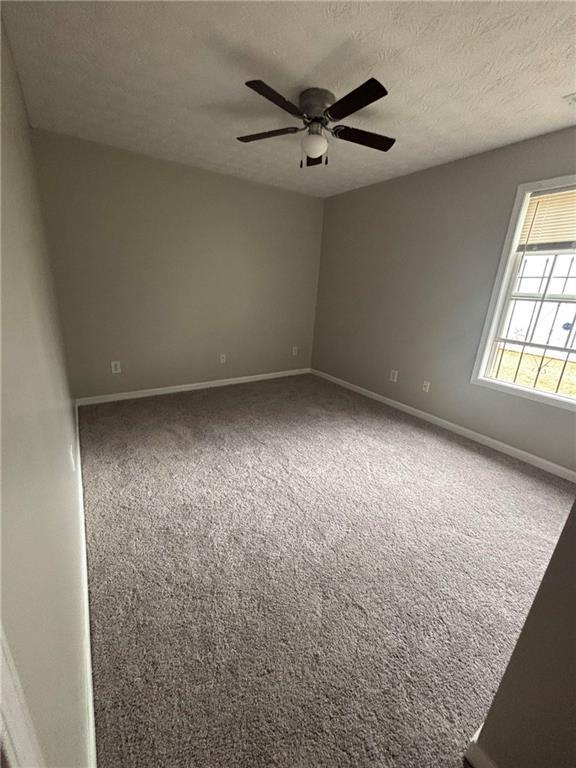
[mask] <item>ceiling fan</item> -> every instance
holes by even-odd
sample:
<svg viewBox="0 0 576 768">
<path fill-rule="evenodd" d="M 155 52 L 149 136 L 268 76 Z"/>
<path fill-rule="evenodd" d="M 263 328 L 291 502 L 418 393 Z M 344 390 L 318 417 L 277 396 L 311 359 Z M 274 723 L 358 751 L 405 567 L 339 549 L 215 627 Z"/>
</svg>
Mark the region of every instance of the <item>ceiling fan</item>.
<svg viewBox="0 0 576 768">
<path fill-rule="evenodd" d="M 306 160 L 306 166 L 320 165 L 328 162 L 327 154 L 328 144 L 325 134 L 329 133 L 335 138 L 387 152 L 395 144 L 395 139 L 382 135 L 342 125 L 330 126 L 330 123 L 343 119 L 387 95 L 387 89 L 374 78 L 370 79 L 337 101 L 330 91 L 319 88 L 309 88 L 300 93 L 297 105 L 289 101 L 261 80 L 253 80 L 246 82 L 247 86 L 285 111 L 303 121 L 303 127 L 291 126 L 285 128 L 237 137 L 239 141 L 246 143 L 288 134 L 305 132 L 302 142 L 302 147 Z"/>
</svg>

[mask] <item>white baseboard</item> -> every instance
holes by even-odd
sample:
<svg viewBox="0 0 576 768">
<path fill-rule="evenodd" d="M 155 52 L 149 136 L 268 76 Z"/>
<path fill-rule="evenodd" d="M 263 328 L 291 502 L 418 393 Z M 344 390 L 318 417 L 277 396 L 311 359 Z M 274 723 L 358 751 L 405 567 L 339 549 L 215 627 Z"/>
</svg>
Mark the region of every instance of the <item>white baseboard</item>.
<svg viewBox="0 0 576 768">
<path fill-rule="evenodd" d="M 569 481 L 576 483 L 576 472 L 567 468 L 487 436 L 438 417 L 409 405 L 389 398 L 319 370 L 311 369 L 311 373 L 353 391 L 428 422 L 465 437 L 471 440 L 518 459 Z"/>
<path fill-rule="evenodd" d="M 43 758 L 34 727 L 4 630 L 0 626 L 0 640 L 2 656 L 1 663 L 2 694 L 1 703 L 2 727 L 1 737 L 2 745 L 8 764 L 12 768 L 44 768 L 46 764 Z"/>
<path fill-rule="evenodd" d="M 477 743 L 483 726 L 481 726 L 471 740 L 464 756 L 467 763 L 473 768 L 499 768 L 496 764 L 484 751 Z"/>
<path fill-rule="evenodd" d="M 85 720 L 87 725 L 86 742 L 86 748 L 88 760 L 87 768 L 96 768 L 97 762 L 93 687 L 91 647 L 89 601 L 88 579 L 85 514 L 83 494 L 82 471 L 79 431 L 78 407 L 76 404 L 74 409 L 75 423 L 75 469 L 77 481 L 80 516 L 81 539 L 80 543 L 82 554 L 82 572 L 81 576 L 84 601 L 82 606 L 84 630 L 82 654 L 84 666 L 84 694 Z"/>
<path fill-rule="evenodd" d="M 311 372 L 311 368 L 304 368 L 276 372 L 200 382 L 149 389 L 139 390 L 79 398 L 75 401 L 77 406 L 96 404 L 176 393 L 231 385 L 292 376 L 306 374 Z"/>
<path fill-rule="evenodd" d="M 497 765 L 490 759 L 479 745 L 475 742 L 471 742 L 465 754 L 465 758 L 466 760 L 472 768 L 497 768 Z"/>
</svg>

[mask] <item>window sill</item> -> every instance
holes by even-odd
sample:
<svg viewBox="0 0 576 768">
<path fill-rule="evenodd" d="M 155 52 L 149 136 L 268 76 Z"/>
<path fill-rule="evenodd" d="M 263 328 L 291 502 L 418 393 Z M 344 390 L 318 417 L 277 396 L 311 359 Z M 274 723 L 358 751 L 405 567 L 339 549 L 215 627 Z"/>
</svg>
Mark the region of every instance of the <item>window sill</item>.
<svg viewBox="0 0 576 768">
<path fill-rule="evenodd" d="M 559 395 L 546 393 L 517 385 L 480 376 L 472 377 L 471 383 L 489 388 L 505 394 L 522 397 L 548 405 L 576 412 L 576 400 Z"/>
</svg>

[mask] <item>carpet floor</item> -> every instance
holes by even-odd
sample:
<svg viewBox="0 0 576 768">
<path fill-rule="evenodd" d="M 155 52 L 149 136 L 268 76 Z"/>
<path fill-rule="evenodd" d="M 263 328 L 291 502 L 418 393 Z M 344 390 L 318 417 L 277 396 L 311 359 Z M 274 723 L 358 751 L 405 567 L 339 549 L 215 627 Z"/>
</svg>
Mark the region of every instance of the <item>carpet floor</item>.
<svg viewBox="0 0 576 768">
<path fill-rule="evenodd" d="M 79 415 L 85 496 L 98 761 L 101 768 L 458 768 L 468 740 L 483 720 L 573 500 L 574 485 L 317 378 L 306 376 L 82 408 Z"/>
</svg>

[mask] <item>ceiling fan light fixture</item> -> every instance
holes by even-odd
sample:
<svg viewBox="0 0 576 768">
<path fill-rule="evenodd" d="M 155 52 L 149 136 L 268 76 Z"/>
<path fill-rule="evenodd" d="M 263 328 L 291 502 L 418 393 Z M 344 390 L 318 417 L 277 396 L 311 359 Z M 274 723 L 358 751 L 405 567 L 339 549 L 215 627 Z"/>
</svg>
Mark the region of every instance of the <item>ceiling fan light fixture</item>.
<svg viewBox="0 0 576 768">
<path fill-rule="evenodd" d="M 318 133 L 306 133 L 302 140 L 302 148 L 307 157 L 314 159 L 318 158 L 325 154 L 328 148 L 328 141 L 322 133 Z"/>
<path fill-rule="evenodd" d="M 385 152 L 389 151 L 395 143 L 394 138 L 344 125 L 328 125 L 357 112 L 372 103 L 386 96 L 388 92 L 384 86 L 374 78 L 370 78 L 353 90 L 336 101 L 333 93 L 321 88 L 308 88 L 300 93 L 297 105 L 289 101 L 261 80 L 246 81 L 248 87 L 284 111 L 302 120 L 303 127 L 292 126 L 238 137 L 239 141 L 246 143 L 297 132 L 305 132 L 301 144 L 304 156 L 299 167 L 327 164 L 328 141 L 324 132 L 329 133 L 333 138 Z"/>
</svg>

